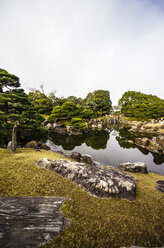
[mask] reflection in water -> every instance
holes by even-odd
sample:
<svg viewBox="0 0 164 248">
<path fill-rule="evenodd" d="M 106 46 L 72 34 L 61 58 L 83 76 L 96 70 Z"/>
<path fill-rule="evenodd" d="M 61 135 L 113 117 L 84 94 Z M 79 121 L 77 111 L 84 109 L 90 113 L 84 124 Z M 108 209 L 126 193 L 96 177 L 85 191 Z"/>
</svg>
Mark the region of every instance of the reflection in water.
<svg viewBox="0 0 164 248">
<path fill-rule="evenodd" d="M 55 133 L 56 134 L 51 135 L 51 140 L 54 144 L 58 146 L 63 146 L 61 147 L 65 150 L 72 150 L 77 146 L 81 146 L 85 141 L 85 136 L 80 135 L 82 136 L 78 137 L 80 136 L 73 136 L 63 135 Z"/>
<path fill-rule="evenodd" d="M 54 134 L 50 137 L 51 141 L 57 146 L 55 150 L 70 151 L 76 151 L 82 153 L 86 153 L 92 156 L 93 160 L 99 161 L 101 163 L 111 165 L 117 167 L 119 163 L 126 162 L 136 162 L 138 161 L 145 162 L 148 167 L 148 169 L 159 173 L 164 174 L 164 155 L 152 154 L 147 150 L 143 148 L 137 146 L 128 142 L 129 140 L 133 140 L 137 137 L 141 137 L 144 135 L 130 133 L 127 128 L 112 128 L 109 130 L 104 130 L 92 133 L 93 134 L 87 134 L 80 136 L 70 136 L 66 135 Z M 150 134 L 148 137 L 150 138 Z"/>
<path fill-rule="evenodd" d="M 61 147 L 65 150 L 72 150 L 77 146 L 81 146 L 84 142 L 89 148 L 89 146 L 97 150 L 106 148 L 110 133 L 108 131 L 102 130 L 102 131 L 91 133 L 93 134 L 87 134 L 79 136 L 72 136 L 57 134 L 53 134 L 51 137 L 52 142 L 56 145 L 59 146 L 63 146 Z"/>
<path fill-rule="evenodd" d="M 153 154 L 154 159 L 153 160 L 156 165 L 162 165 L 160 164 L 164 163 L 164 155 Z"/>
<path fill-rule="evenodd" d="M 102 131 L 97 132 L 93 135 L 91 135 L 87 137 L 85 142 L 87 146 L 93 147 L 92 148 L 97 150 L 101 149 L 105 149 L 107 146 L 107 142 L 108 142 L 110 137 L 110 133 L 107 131 L 104 130 Z"/>
<path fill-rule="evenodd" d="M 150 134 L 141 134 L 133 133 L 129 132 L 127 128 L 120 128 L 122 129 L 117 129 L 119 130 L 119 134 L 116 138 L 120 146 L 120 147 L 128 149 L 132 148 L 136 148 L 136 146 L 141 153 L 142 151 L 142 154 L 147 155 L 149 154 L 149 151 L 146 149 L 129 143 L 128 140 L 130 140 L 134 141 L 136 137 L 138 138 L 143 137 L 143 136 L 151 139 L 152 137 L 152 135 Z M 158 154 L 152 153 L 154 163 L 159 165 L 163 163 L 164 163 L 164 155 L 160 155 Z"/>
</svg>

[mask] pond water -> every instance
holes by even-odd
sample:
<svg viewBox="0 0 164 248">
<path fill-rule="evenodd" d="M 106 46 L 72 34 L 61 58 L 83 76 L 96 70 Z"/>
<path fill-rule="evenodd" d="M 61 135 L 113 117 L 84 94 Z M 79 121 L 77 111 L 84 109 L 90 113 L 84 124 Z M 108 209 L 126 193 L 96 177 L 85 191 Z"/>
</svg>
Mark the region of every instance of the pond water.
<svg viewBox="0 0 164 248">
<path fill-rule="evenodd" d="M 51 147 L 51 150 L 56 151 L 70 152 L 74 151 L 79 152 L 83 154 L 87 154 L 91 155 L 93 160 L 101 163 L 105 165 L 110 165 L 116 167 L 121 163 L 126 162 L 144 162 L 147 166 L 149 171 L 152 171 L 164 175 L 164 155 L 153 154 L 146 150 L 137 146 L 128 143 L 128 140 L 133 140 L 137 137 L 141 137 L 141 135 L 137 134 L 134 135 L 124 128 L 119 129 L 117 128 L 108 129 L 91 134 L 93 135 L 73 136 L 54 134 L 50 137 L 51 141 L 48 141 Z"/>
</svg>

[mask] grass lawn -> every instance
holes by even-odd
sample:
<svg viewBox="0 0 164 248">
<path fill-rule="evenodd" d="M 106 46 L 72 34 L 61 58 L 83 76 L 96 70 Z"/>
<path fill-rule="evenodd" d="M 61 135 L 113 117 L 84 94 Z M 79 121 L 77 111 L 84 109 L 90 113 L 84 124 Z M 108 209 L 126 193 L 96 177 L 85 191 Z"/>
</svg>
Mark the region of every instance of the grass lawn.
<svg viewBox="0 0 164 248">
<path fill-rule="evenodd" d="M 44 246 L 48 248 L 56 248 L 60 247 L 71 248 L 111 248 L 135 245 L 141 246 L 154 247 L 164 246 L 164 195 L 155 189 L 157 180 L 164 180 L 164 176 L 151 173 L 147 175 L 143 174 L 131 174 L 141 181 L 137 183 L 137 196 L 136 201 L 131 202 L 124 199 L 102 199 L 94 197 L 83 191 L 83 189 L 69 180 L 63 178 L 59 175 L 47 170 L 36 167 L 35 162 L 39 159 L 46 157 L 52 160 L 63 158 L 59 154 L 49 151 L 45 151 L 37 152 L 31 149 L 17 149 L 16 155 L 5 149 L 0 149 L 0 196 L 60 196 L 68 198 L 62 208 L 64 215 L 72 220 L 72 224 L 53 241 Z"/>
</svg>

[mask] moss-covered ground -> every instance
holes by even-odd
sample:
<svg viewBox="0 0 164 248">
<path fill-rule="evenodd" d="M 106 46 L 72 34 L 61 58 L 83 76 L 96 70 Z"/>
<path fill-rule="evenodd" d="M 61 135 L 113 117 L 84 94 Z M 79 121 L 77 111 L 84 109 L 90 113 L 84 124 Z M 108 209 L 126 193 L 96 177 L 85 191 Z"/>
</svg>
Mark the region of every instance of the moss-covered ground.
<svg viewBox="0 0 164 248">
<path fill-rule="evenodd" d="M 65 216 L 72 219 L 72 224 L 53 241 L 46 245 L 47 248 L 56 248 L 60 247 L 71 248 L 111 248 L 135 245 L 151 247 L 164 246 L 164 195 L 155 189 L 157 180 L 164 180 L 164 176 L 151 173 L 147 175 L 143 174 L 135 174 L 134 177 L 140 180 L 137 184 L 137 194 L 136 201 L 131 202 L 123 199 L 102 199 L 94 197 L 83 191 L 83 189 L 67 179 L 64 179 L 59 175 L 46 170 L 36 167 L 35 163 L 39 158 L 47 157 L 52 160 L 62 158 L 59 154 L 48 151 L 41 150 L 41 152 L 37 152 L 29 149 L 17 149 L 17 153 L 13 154 L 6 149 L 0 149 L 0 196 L 60 196 L 69 198 L 67 199 L 62 209 Z"/>
</svg>

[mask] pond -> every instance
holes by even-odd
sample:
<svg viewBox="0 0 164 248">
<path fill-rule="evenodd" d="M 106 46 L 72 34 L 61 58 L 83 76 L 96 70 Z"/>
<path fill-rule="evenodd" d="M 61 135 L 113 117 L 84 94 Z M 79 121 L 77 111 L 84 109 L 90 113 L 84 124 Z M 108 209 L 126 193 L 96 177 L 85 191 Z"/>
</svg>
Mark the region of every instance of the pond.
<svg viewBox="0 0 164 248">
<path fill-rule="evenodd" d="M 137 137 L 141 137 L 141 134 L 133 134 L 129 132 L 127 128 L 119 128 L 115 127 L 115 128 L 108 129 L 93 133 L 94 134 L 79 136 L 71 136 L 65 135 L 53 134 L 48 142 L 51 148 L 51 150 L 56 151 L 70 152 L 74 151 L 79 152 L 83 154 L 87 154 L 91 155 L 93 160 L 102 163 L 100 164 L 108 165 L 116 167 L 121 163 L 126 162 L 144 162 L 147 166 L 149 171 L 152 171 L 164 175 L 164 155 L 152 154 L 147 150 L 134 145 L 128 143 L 128 140 L 133 140 Z"/>
</svg>

